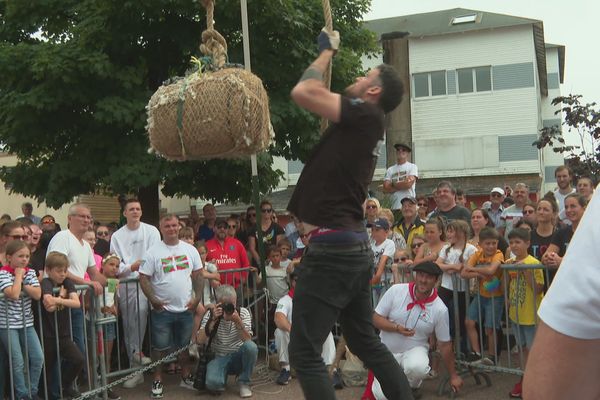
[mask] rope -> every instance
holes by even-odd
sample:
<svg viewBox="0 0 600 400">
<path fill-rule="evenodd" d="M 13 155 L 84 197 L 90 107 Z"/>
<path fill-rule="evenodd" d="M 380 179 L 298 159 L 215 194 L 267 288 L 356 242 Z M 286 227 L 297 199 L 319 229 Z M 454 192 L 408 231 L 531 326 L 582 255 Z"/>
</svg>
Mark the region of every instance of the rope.
<svg viewBox="0 0 600 400">
<path fill-rule="evenodd" d="M 328 32 L 333 32 L 332 12 L 329 0 L 322 0 L 323 12 L 324 12 L 325 26 Z M 325 86 L 329 89 L 331 85 L 332 69 L 332 63 L 330 62 L 328 67 L 324 75 L 324 80 Z M 320 128 L 321 134 L 325 131 L 328 126 L 328 122 L 329 122 L 326 118 L 322 118 Z"/>
<path fill-rule="evenodd" d="M 201 37 L 202 41 L 200 48 L 201 53 L 212 58 L 215 69 L 221 69 L 227 61 L 227 45 L 226 41 L 222 35 L 214 29 L 214 0 L 201 0 L 201 4 L 206 8 L 207 24 L 207 29 L 203 31 Z"/>
</svg>

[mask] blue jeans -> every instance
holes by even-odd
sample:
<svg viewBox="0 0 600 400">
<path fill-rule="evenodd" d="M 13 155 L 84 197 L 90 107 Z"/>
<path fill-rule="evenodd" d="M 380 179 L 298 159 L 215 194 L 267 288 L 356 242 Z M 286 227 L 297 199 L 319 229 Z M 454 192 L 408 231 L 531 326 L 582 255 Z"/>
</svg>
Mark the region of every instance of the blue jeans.
<svg viewBox="0 0 600 400">
<path fill-rule="evenodd" d="M 86 354 L 85 334 L 84 329 L 84 314 L 82 308 L 71 308 L 71 325 L 73 340 L 82 354 L 85 356 Z"/>
<path fill-rule="evenodd" d="M 10 343 L 10 352 L 12 361 L 13 381 L 15 393 L 18 399 L 32 395 L 37 394 L 44 358 L 39 339 L 33 326 L 25 328 L 17 329 L 0 329 L 0 338 L 7 352 L 9 351 L 9 341 Z M 27 348 L 29 375 L 29 382 L 25 382 L 25 361 L 24 357 Z"/>
<path fill-rule="evenodd" d="M 483 323 L 485 328 L 497 330 L 501 328 L 501 324 L 502 314 L 504 310 L 504 297 L 502 296 L 488 298 L 480 295 L 476 295 L 470 304 L 467 314 L 467 319 L 476 322 L 480 321 L 480 316 L 483 315 Z"/>
<path fill-rule="evenodd" d="M 373 255 L 369 242 L 359 242 L 347 245 L 339 244 L 319 244 L 310 242 L 305 252 L 301 264 L 297 267 L 298 277 L 293 304 L 293 318 L 289 351 L 291 366 L 295 368 L 306 399 L 336 400 L 335 392 L 321 356 L 323 344 L 338 319 L 350 350 L 362 360 L 367 368 L 372 370 L 380 383 L 387 399 L 412 399 L 412 392 L 405 374 L 389 350 L 381 341 L 374 328 L 370 281 L 373 274 Z"/>
<path fill-rule="evenodd" d="M 189 343 L 193 327 L 193 315 L 191 311 L 186 311 L 178 313 L 165 310 L 158 312 L 152 309 L 151 316 L 152 338 L 152 344 L 153 350 L 161 352 L 166 351 L 172 348 L 175 350 L 188 345 Z"/>
<path fill-rule="evenodd" d="M 258 349 L 255 343 L 250 340 L 246 340 L 243 344 L 236 352 L 217 357 L 209 362 L 207 366 L 206 381 L 206 385 L 207 389 L 215 391 L 220 391 L 224 389 L 228 375 L 238 375 L 238 382 L 245 384 L 249 384 L 252 373 L 257 360 Z"/>
</svg>

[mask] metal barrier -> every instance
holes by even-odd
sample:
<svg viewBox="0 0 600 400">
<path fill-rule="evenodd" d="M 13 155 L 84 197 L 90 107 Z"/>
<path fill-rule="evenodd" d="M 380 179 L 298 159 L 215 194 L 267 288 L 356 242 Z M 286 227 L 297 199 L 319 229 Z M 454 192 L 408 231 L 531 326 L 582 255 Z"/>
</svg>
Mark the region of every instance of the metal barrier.
<svg viewBox="0 0 600 400">
<path fill-rule="evenodd" d="M 81 304 L 81 312 L 83 316 L 83 350 L 85 376 L 80 376 L 76 381 L 82 399 L 102 395 L 104 399 L 108 399 L 106 390 L 111 387 L 161 364 L 169 357 L 188 350 L 189 345 L 176 350 L 162 360 L 156 360 L 146 367 L 140 363 L 132 363 L 130 355 L 122 350 L 128 347 L 119 328 L 123 326 L 123 319 L 129 317 L 118 311 L 118 318 L 103 315 L 100 311 L 99 298 L 93 294 L 93 287 L 86 285 L 74 286 L 80 294 Z M 237 285 L 238 304 L 248 308 L 253 318 L 253 340 L 259 342 L 259 347 L 267 348 L 268 317 L 267 307 L 268 299 L 266 290 L 259 290 L 253 280 L 243 278 Z M 4 397 L 4 392 L 11 388 L 8 399 L 15 400 L 13 359 L 10 355 L 14 345 L 9 336 L 7 349 L 0 343 L 0 367 L 4 367 L 6 362 L 10 368 L 0 368 L 0 399 Z M 63 371 L 58 361 L 54 366 L 48 366 L 44 364 L 40 379 L 39 394 L 48 400 L 53 383 L 62 381 Z M 146 350 L 149 355 L 152 332 L 149 311 L 145 317 L 139 314 L 133 315 L 134 325 L 148 327 L 138 331 L 136 349 Z M 141 294 L 138 278 L 120 280 L 120 293 L 127 293 L 118 301 L 137 301 L 136 308 L 140 309 L 139 301 L 147 301 Z M 112 348 L 116 355 L 112 362 L 115 368 L 109 365 L 107 370 L 106 355 L 107 341 L 104 335 L 105 328 L 113 323 L 117 330 Z M 44 327 L 42 321 L 42 301 L 34 301 L 32 307 L 36 320 L 34 324 L 42 347 L 42 352 L 46 351 L 43 338 Z M 221 274 L 221 281 L 228 282 L 238 276 L 246 276 L 251 273 L 249 268 L 217 271 Z M 54 314 L 55 321 L 54 332 L 57 360 L 62 360 L 56 312 Z M 72 309 L 69 317 L 70 339 L 74 342 Z M 23 353 L 26 361 L 29 357 L 29 348 L 25 339 Z M 5 294 L 0 294 L 0 302 L 5 302 L 5 309 L 9 310 Z M 29 363 L 25 361 L 25 377 L 29 377 Z M 57 396 L 63 398 L 62 387 L 59 383 Z M 8 326 L 9 312 L 1 316 Z M 265 342 L 260 344 L 259 336 L 264 332 Z M 24 319 L 26 309 L 22 301 L 22 314 Z M 131 309 L 126 302 L 124 310 Z M 106 286 L 102 295 L 106 299 Z M 5 371 L 8 371 L 8 380 L 5 379 Z M 31 394 L 31 384 L 27 387 Z M 133 291 L 133 296 L 126 295 Z M 47 380 L 47 375 L 54 377 Z M 28 385 L 31 379 L 26 379 Z M 23 292 L 21 296 L 28 296 Z"/>
</svg>

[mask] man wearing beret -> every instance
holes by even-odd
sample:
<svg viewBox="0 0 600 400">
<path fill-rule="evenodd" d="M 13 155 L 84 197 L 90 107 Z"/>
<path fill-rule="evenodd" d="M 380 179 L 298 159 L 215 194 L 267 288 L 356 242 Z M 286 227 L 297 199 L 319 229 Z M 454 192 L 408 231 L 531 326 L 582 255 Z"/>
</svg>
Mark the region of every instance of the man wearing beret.
<svg viewBox="0 0 600 400">
<path fill-rule="evenodd" d="M 449 321 L 448 310 L 437 294 L 436 283 L 442 271 L 436 263 L 427 261 L 416 265 L 413 269 L 415 276 L 414 282 L 394 285 L 384 294 L 376 308 L 373 317 L 374 324 L 380 331 L 381 340 L 390 350 L 403 369 L 417 398 L 417 390 L 430 370 L 428 354 L 429 346 L 429 337 L 435 332 L 442 358 L 450 375 L 450 385 L 456 393 L 464 383 L 455 370 L 455 361 L 449 329 Z M 374 379 L 372 387 L 373 397 L 378 400 L 386 399 L 380 388 L 378 381 Z"/>
<path fill-rule="evenodd" d="M 387 169 L 384 179 L 383 188 L 384 193 L 391 193 L 391 208 L 396 218 L 399 218 L 402 200 L 406 197 L 416 197 L 415 187 L 418 176 L 418 169 L 416 165 L 408 161 L 412 150 L 410 146 L 404 143 L 398 143 L 394 145 L 397 153 L 397 163 Z"/>
</svg>

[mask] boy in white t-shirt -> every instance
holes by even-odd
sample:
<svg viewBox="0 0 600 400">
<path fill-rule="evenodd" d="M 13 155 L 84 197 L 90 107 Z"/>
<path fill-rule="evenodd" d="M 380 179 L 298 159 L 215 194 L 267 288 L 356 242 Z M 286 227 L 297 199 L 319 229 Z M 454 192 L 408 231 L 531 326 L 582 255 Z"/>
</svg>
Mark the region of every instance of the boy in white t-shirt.
<svg viewBox="0 0 600 400">
<path fill-rule="evenodd" d="M 375 270 L 371 281 L 373 305 L 375 306 L 387 289 L 393 282 L 393 274 L 391 268 L 394 259 L 395 245 L 393 241 L 387 238 L 390 227 L 386 218 L 379 218 L 367 225 L 371 230 L 371 247 L 374 257 L 374 266 Z"/>
<path fill-rule="evenodd" d="M 286 268 L 283 268 L 281 264 L 282 256 L 281 250 L 278 246 L 272 245 L 267 250 L 267 255 L 268 263 L 265 268 L 266 278 L 266 286 L 269 293 L 269 307 L 268 311 L 269 325 L 269 339 L 273 338 L 275 327 L 274 316 L 278 301 L 286 294 L 289 289 L 288 278 Z M 258 276 L 257 284 L 262 281 L 262 277 Z"/>
<path fill-rule="evenodd" d="M 397 152 L 397 163 L 387 169 L 385 174 L 383 187 L 384 193 L 390 193 L 392 202 L 391 209 L 396 212 L 398 218 L 401 207 L 401 202 L 404 197 L 416 197 L 415 187 L 418 176 L 418 169 L 416 165 L 408 161 L 412 149 L 408 145 L 401 143 L 393 145 Z"/>
</svg>

